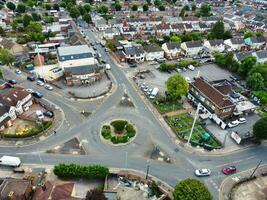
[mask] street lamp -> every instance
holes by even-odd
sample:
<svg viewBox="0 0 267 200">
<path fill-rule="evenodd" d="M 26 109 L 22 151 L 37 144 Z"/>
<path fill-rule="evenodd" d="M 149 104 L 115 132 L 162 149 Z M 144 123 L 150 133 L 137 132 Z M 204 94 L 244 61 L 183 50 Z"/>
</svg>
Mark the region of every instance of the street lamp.
<svg viewBox="0 0 267 200">
<path fill-rule="evenodd" d="M 146 175 L 145 179 L 148 179 L 148 177 L 150 165 L 149 166 L 150 161 L 148 159 L 147 161 L 146 171 Z"/>
</svg>

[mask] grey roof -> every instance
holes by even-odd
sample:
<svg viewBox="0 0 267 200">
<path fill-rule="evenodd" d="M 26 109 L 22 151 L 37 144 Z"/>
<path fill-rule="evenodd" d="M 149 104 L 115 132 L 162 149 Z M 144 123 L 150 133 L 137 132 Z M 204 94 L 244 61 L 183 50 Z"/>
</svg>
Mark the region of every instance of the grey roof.
<svg viewBox="0 0 267 200">
<path fill-rule="evenodd" d="M 257 51 L 256 54 L 258 58 L 262 59 L 263 58 L 267 58 L 267 50 L 260 50 L 262 51 Z"/>
<path fill-rule="evenodd" d="M 170 50 L 176 49 L 180 49 L 180 45 L 176 42 L 170 42 L 166 43 L 167 48 Z"/>
<path fill-rule="evenodd" d="M 5 113 L 9 112 L 10 106 L 4 104 L 6 103 L 3 101 L 2 102 L 0 98 L 0 116 L 4 115 Z"/>
<path fill-rule="evenodd" d="M 235 55 L 238 61 L 242 61 L 245 57 L 250 56 L 253 54 L 250 52 L 238 52 L 240 53 L 236 53 Z"/>
<path fill-rule="evenodd" d="M 252 43 L 264 43 L 265 42 L 265 38 L 262 36 L 260 37 L 252 37 L 251 39 Z"/>
<path fill-rule="evenodd" d="M 152 45 L 154 44 L 146 46 L 145 45 L 144 50 L 147 52 L 158 52 L 163 51 L 162 48 L 161 48 L 157 45 Z"/>
<path fill-rule="evenodd" d="M 102 69 L 103 67 L 99 65 L 87 65 L 85 66 L 69 67 L 64 69 L 65 71 L 65 73 L 69 73 L 73 75 L 80 75 L 93 73 L 97 70 Z"/>
<path fill-rule="evenodd" d="M 133 46 L 131 47 L 124 47 L 124 51 L 126 55 L 129 55 L 142 54 L 144 53 L 143 47 L 141 46 L 136 47 L 138 46 Z"/>
<path fill-rule="evenodd" d="M 202 47 L 203 45 L 201 41 L 187 41 L 189 42 L 185 42 L 186 46 L 189 48 Z"/>
<path fill-rule="evenodd" d="M 231 38 L 231 43 L 234 44 L 244 44 L 244 40 L 240 38 Z"/>
<path fill-rule="evenodd" d="M 209 40 L 210 45 L 213 46 L 218 46 L 225 43 L 224 42 L 222 39 L 216 39 L 214 40 Z"/>
<path fill-rule="evenodd" d="M 88 45 L 78 45 L 74 46 L 70 46 L 62 47 L 58 47 L 57 52 L 58 50 L 58 56 L 60 61 L 72 60 L 76 59 L 89 58 L 93 57 L 93 55 Z"/>
</svg>

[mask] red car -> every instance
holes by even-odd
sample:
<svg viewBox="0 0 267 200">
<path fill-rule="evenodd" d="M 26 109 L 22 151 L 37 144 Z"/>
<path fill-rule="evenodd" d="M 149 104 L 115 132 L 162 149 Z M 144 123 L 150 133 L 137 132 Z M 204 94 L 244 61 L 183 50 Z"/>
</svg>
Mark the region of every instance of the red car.
<svg viewBox="0 0 267 200">
<path fill-rule="evenodd" d="M 223 168 L 222 172 L 227 175 L 229 175 L 235 173 L 237 170 L 238 169 L 234 166 L 229 166 L 224 168 Z"/>
</svg>

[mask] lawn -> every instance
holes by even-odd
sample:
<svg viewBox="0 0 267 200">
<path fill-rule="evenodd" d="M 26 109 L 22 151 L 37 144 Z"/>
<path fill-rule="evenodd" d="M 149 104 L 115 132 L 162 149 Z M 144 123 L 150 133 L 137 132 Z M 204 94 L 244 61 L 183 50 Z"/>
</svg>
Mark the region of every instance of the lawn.
<svg viewBox="0 0 267 200">
<path fill-rule="evenodd" d="M 178 101 L 169 101 L 165 98 L 159 98 L 154 100 L 153 99 L 153 103 L 158 111 L 162 114 L 178 110 L 182 108 L 182 104 Z"/>
<path fill-rule="evenodd" d="M 188 114 L 184 114 L 167 117 L 167 120 L 169 124 L 175 131 L 176 135 L 180 138 L 187 140 L 190 134 L 191 129 L 193 121 L 193 118 L 187 113 Z M 191 140 L 191 141 L 199 143 L 202 143 L 200 136 L 202 134 L 207 132 L 206 129 L 205 131 L 198 120 L 195 125 Z M 216 148 L 220 146 L 212 136 L 211 136 L 209 142 L 206 142 L 206 144 L 208 144 Z"/>
</svg>

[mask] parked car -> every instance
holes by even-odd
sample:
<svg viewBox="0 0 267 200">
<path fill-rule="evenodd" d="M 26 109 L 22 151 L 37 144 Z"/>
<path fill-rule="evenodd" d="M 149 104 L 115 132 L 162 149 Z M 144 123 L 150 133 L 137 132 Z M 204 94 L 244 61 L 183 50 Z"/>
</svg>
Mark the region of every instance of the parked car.
<svg viewBox="0 0 267 200">
<path fill-rule="evenodd" d="M 26 90 L 26 91 L 32 94 L 34 91 L 35 90 L 29 88 L 27 89 Z"/>
<path fill-rule="evenodd" d="M 35 77 L 33 76 L 27 76 L 27 80 L 31 81 L 35 81 Z"/>
<path fill-rule="evenodd" d="M 21 74 L 22 72 L 18 69 L 16 69 L 15 72 L 17 74 Z"/>
<path fill-rule="evenodd" d="M 40 86 L 44 86 L 44 82 L 40 80 L 39 80 L 35 83 Z"/>
<path fill-rule="evenodd" d="M 8 80 L 8 84 L 9 83 L 13 85 L 17 83 L 17 81 L 13 79 L 12 80 Z"/>
<path fill-rule="evenodd" d="M 210 176 L 211 172 L 211 170 L 209 169 L 196 169 L 195 171 L 195 175 L 199 177 Z"/>
<path fill-rule="evenodd" d="M 52 118 L 54 116 L 53 112 L 49 111 L 45 111 L 47 112 L 43 112 L 43 115 L 47 117 Z"/>
<path fill-rule="evenodd" d="M 243 117 L 242 117 L 238 119 L 239 123 L 241 124 L 246 123 L 246 119 Z"/>
<path fill-rule="evenodd" d="M 19 157 L 7 156 L 2 156 L 0 159 L 0 165 L 13 167 L 17 167 L 20 166 L 21 162 L 20 158 Z"/>
<path fill-rule="evenodd" d="M 53 90 L 53 87 L 48 84 L 44 85 L 45 89 L 50 90 L 50 91 Z"/>
<path fill-rule="evenodd" d="M 224 168 L 223 167 L 222 171 L 224 174 L 229 175 L 235 173 L 236 173 L 237 169 L 235 166 L 229 166 Z"/>
<path fill-rule="evenodd" d="M 144 81 L 141 85 L 141 89 L 143 89 L 148 86 L 146 84 Z"/>
<path fill-rule="evenodd" d="M 37 118 L 40 120 L 42 120 L 44 117 L 43 112 L 39 110 L 37 110 L 36 113 Z"/>
<path fill-rule="evenodd" d="M 33 94 L 31 95 L 37 98 L 42 98 L 43 97 L 43 93 L 42 95 L 41 93 L 37 91 L 34 91 L 30 94 Z"/>
<path fill-rule="evenodd" d="M 192 65 L 189 65 L 188 68 L 189 69 L 192 71 L 196 70 L 194 69 L 196 68 Z"/>
<path fill-rule="evenodd" d="M 182 70 L 185 72 L 188 70 L 184 67 Z"/>
<path fill-rule="evenodd" d="M 239 121 L 238 120 L 234 120 L 236 121 L 233 121 L 229 123 L 228 122 L 228 127 L 231 128 L 235 127 L 239 125 Z"/>
<path fill-rule="evenodd" d="M 143 89 L 145 93 L 146 92 L 149 90 L 149 87 L 147 86 Z"/>
<path fill-rule="evenodd" d="M 25 172 L 24 168 L 20 167 L 17 167 L 13 169 L 13 172 L 16 173 L 25 173 Z"/>
</svg>

